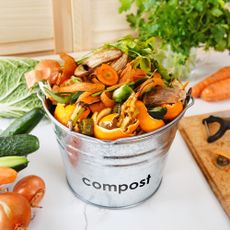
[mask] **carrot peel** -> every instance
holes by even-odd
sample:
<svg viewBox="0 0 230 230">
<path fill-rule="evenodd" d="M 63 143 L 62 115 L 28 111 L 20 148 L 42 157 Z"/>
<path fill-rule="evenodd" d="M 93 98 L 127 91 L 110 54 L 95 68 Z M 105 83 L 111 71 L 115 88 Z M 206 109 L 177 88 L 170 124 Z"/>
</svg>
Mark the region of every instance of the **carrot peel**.
<svg viewBox="0 0 230 230">
<path fill-rule="evenodd" d="M 106 107 L 113 107 L 115 104 L 114 100 L 109 97 L 110 96 L 107 96 L 112 94 L 109 92 L 103 91 L 103 92 L 100 96 L 101 100 L 104 104 Z"/>
</svg>

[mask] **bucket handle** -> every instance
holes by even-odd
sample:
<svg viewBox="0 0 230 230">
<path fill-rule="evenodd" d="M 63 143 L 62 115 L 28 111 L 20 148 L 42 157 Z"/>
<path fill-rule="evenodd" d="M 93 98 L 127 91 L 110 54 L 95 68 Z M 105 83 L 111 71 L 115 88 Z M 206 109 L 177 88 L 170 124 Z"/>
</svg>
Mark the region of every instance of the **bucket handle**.
<svg viewBox="0 0 230 230">
<path fill-rule="evenodd" d="M 193 105 L 195 101 L 193 97 L 191 96 L 190 95 L 188 103 L 186 103 L 185 111 L 187 111 L 187 109 L 188 109 Z"/>
<path fill-rule="evenodd" d="M 192 88 L 190 88 L 187 93 L 184 103 L 184 109 L 185 107 L 184 111 L 188 111 L 186 110 L 189 109 L 194 103 L 194 99 L 191 94 L 192 90 Z"/>
<path fill-rule="evenodd" d="M 41 90 L 42 89 L 38 90 L 37 95 L 37 96 L 44 106 L 45 104 L 45 97 Z"/>
</svg>

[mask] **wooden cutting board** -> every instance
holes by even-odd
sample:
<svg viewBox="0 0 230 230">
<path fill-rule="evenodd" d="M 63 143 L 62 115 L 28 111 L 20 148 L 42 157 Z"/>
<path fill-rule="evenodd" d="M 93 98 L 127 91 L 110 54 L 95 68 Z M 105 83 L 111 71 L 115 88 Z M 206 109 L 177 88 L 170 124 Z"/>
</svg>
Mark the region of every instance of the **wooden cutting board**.
<svg viewBox="0 0 230 230">
<path fill-rule="evenodd" d="M 230 129 L 221 138 L 216 141 L 212 143 L 207 143 L 207 132 L 205 127 L 202 123 L 202 120 L 210 115 L 215 115 L 220 116 L 221 112 L 230 112 L 230 111 L 221 111 L 217 113 L 199 115 L 187 117 L 184 117 L 181 121 L 179 125 L 179 129 L 193 156 L 198 164 L 211 188 L 215 194 L 225 211 L 230 219 L 230 165 L 223 167 L 217 165 L 216 160 L 217 154 L 221 151 L 225 153 L 230 155 Z M 216 123 L 209 126 L 210 128 L 215 130 L 218 128 Z"/>
</svg>

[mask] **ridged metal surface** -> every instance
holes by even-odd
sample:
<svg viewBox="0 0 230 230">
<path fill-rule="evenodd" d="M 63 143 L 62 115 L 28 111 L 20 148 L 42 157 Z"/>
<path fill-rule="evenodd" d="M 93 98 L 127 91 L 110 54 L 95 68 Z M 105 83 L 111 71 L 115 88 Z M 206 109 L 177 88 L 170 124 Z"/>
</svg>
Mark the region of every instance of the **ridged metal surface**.
<svg viewBox="0 0 230 230">
<path fill-rule="evenodd" d="M 62 125 L 54 118 L 47 108 L 43 98 L 43 105 L 48 116 L 52 121 L 62 156 L 68 182 L 69 185 L 75 194 L 83 200 L 96 205 L 111 208 L 118 208 L 132 206 L 139 203 L 152 195 L 158 188 L 162 179 L 163 171 L 167 157 L 167 153 L 175 136 L 177 129 L 178 122 L 183 116 L 185 112 L 192 104 L 188 105 L 180 115 L 176 119 L 160 129 L 156 131 L 138 136 L 120 139 L 115 141 L 103 141 L 74 132 Z"/>
</svg>

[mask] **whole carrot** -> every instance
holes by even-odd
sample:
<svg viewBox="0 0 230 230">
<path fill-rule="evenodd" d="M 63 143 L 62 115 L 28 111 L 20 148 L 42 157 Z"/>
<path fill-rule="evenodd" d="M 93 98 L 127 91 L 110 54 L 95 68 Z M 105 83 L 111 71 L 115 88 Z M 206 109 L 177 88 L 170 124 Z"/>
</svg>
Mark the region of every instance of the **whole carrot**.
<svg viewBox="0 0 230 230">
<path fill-rule="evenodd" d="M 13 169 L 6 167 L 0 167 L 0 185 L 2 184 L 6 184 L 11 183 L 15 181 L 17 176 L 17 172 Z"/>
<path fill-rule="evenodd" d="M 230 66 L 227 66 L 220 69 L 214 73 L 207 77 L 203 80 L 192 87 L 192 96 L 196 97 L 196 98 L 200 97 L 201 94 L 204 88 L 215 82 L 229 78 L 230 78 Z"/>
<path fill-rule="evenodd" d="M 217 101 L 226 99 L 230 99 L 230 78 L 226 78 L 228 79 L 221 80 L 216 82 L 212 84 L 211 84 L 205 88 L 204 89 L 201 94 L 201 98 L 206 101 Z"/>
</svg>

